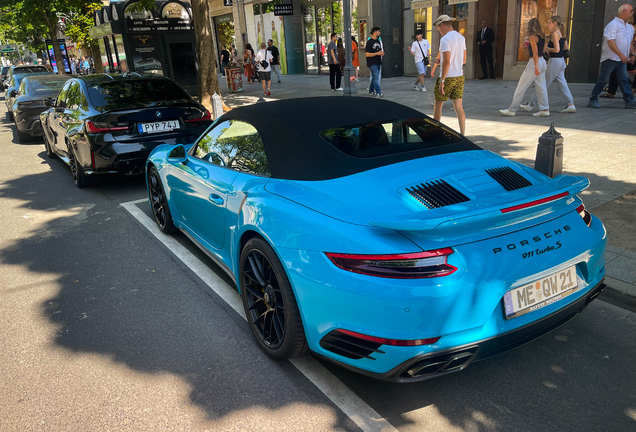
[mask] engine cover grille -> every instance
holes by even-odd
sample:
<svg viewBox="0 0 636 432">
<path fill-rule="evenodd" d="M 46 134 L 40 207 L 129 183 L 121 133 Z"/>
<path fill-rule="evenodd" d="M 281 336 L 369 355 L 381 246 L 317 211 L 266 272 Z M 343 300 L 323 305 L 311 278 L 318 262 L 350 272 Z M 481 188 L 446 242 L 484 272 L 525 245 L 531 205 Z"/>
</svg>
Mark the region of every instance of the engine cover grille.
<svg viewBox="0 0 636 432">
<path fill-rule="evenodd" d="M 431 209 L 442 207 L 469 201 L 469 198 L 442 179 L 423 183 L 419 185 L 406 188 L 409 193 L 427 207 Z"/>
<path fill-rule="evenodd" d="M 507 191 L 517 190 L 531 185 L 533 184 L 520 174 L 510 167 L 500 167 L 488 169 L 485 171 Z"/>
</svg>

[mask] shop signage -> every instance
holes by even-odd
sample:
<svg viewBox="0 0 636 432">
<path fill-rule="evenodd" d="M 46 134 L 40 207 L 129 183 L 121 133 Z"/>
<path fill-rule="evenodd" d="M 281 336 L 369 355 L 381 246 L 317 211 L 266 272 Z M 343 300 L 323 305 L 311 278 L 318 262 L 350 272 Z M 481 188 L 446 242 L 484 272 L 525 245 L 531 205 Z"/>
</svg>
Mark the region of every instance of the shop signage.
<svg viewBox="0 0 636 432">
<path fill-rule="evenodd" d="M 223 0 L 224 6 L 233 6 L 233 0 Z"/>
<path fill-rule="evenodd" d="M 1 53 L 7 53 L 17 51 L 17 45 L 15 44 L 10 44 L 8 45 L 2 45 Z"/>
<path fill-rule="evenodd" d="M 277 16 L 292 16 L 293 14 L 293 5 L 291 4 L 284 4 L 280 5 L 274 5 L 274 15 Z"/>
<path fill-rule="evenodd" d="M 450 5 L 457 4 L 465 3 L 476 2 L 479 0 L 448 0 L 448 4 Z"/>
<path fill-rule="evenodd" d="M 134 33 L 147 32 L 176 31 L 189 31 L 193 29 L 190 20 L 175 20 L 172 19 L 168 20 L 154 20 L 132 21 L 128 21 L 128 32 Z"/>
<path fill-rule="evenodd" d="M 172 3 L 168 3 L 163 7 L 161 15 L 162 18 L 173 19 L 190 20 L 190 16 L 187 10 L 184 6 L 180 4 L 175 2 L 170 2 Z"/>
<path fill-rule="evenodd" d="M 431 7 L 435 7 L 439 6 L 439 0 L 425 0 L 421 1 L 412 1 L 411 6 L 411 10 L 416 9 L 421 9 Z"/>
</svg>

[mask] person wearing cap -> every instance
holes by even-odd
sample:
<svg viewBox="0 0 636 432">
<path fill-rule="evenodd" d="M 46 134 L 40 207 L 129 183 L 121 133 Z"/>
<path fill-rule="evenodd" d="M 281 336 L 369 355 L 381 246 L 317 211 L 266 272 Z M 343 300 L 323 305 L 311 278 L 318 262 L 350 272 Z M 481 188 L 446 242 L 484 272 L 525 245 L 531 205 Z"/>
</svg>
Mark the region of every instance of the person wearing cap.
<svg viewBox="0 0 636 432">
<path fill-rule="evenodd" d="M 446 15 L 440 15 L 433 25 L 434 25 L 442 36 L 440 42 L 440 50 L 441 54 L 440 59 L 441 72 L 439 77 L 436 82 L 434 92 L 435 99 L 434 106 L 434 119 L 438 121 L 441 119 L 442 108 L 445 101 L 451 98 L 458 120 L 461 134 L 465 135 L 465 115 L 462 102 L 464 85 L 463 66 L 466 62 L 466 45 L 465 38 L 459 33 L 452 28 L 452 21 L 456 20 Z"/>
</svg>

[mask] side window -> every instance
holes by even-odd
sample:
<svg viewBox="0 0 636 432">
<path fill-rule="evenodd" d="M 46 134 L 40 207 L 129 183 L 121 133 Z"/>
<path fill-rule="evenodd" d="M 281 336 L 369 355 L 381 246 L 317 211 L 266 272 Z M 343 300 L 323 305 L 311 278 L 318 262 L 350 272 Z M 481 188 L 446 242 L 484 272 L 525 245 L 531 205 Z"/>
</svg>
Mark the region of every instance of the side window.
<svg viewBox="0 0 636 432">
<path fill-rule="evenodd" d="M 56 101 L 58 105 L 63 101 L 66 101 L 66 99 L 69 89 L 71 85 L 71 82 L 67 82 L 64 86 L 60 91 L 57 97 Z"/>
<path fill-rule="evenodd" d="M 75 81 L 71 86 L 67 95 L 66 100 L 66 105 L 69 109 L 74 110 L 79 109 L 81 97 L 80 92 L 79 84 Z"/>
<path fill-rule="evenodd" d="M 229 120 L 218 125 L 208 132 L 198 143 L 194 153 L 195 157 L 210 163 L 248 173 L 268 176 L 271 175 L 262 139 L 257 130 L 250 124 L 237 120 Z"/>
</svg>

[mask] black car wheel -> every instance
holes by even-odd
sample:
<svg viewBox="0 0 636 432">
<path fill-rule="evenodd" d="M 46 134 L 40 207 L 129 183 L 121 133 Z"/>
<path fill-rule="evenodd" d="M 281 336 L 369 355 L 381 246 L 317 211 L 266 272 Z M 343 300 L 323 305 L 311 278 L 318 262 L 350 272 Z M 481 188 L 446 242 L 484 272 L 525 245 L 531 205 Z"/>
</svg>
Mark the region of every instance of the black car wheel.
<svg viewBox="0 0 636 432">
<path fill-rule="evenodd" d="M 284 269 L 274 251 L 268 243 L 259 237 L 255 237 L 248 241 L 241 253 L 240 284 L 244 307 L 248 322 L 253 333 L 261 348 L 271 357 L 277 359 L 285 359 L 292 358 L 304 353 L 308 350 L 302 321 L 294 294 Z"/>
<path fill-rule="evenodd" d="M 50 158 L 54 158 L 55 154 L 52 149 L 47 137 L 46 132 L 43 132 L 43 137 L 45 149 L 48 157 Z"/>
<path fill-rule="evenodd" d="M 68 154 L 69 164 L 75 185 L 79 188 L 84 188 L 89 186 L 89 179 L 77 162 L 76 156 L 70 146 L 68 146 Z"/>
<path fill-rule="evenodd" d="M 171 215 L 160 177 L 156 168 L 155 167 L 151 167 L 148 174 L 149 196 L 150 204 L 153 214 L 158 225 L 162 232 L 169 234 L 176 232 Z"/>
<path fill-rule="evenodd" d="M 10 121 L 14 121 L 14 117 L 13 112 L 7 111 L 7 119 Z"/>
<path fill-rule="evenodd" d="M 16 126 L 17 138 L 19 143 L 24 143 L 30 140 L 31 138 L 32 137 L 28 134 L 22 133 L 18 128 L 17 121 L 16 123 L 14 119 L 15 128 Z"/>
</svg>

